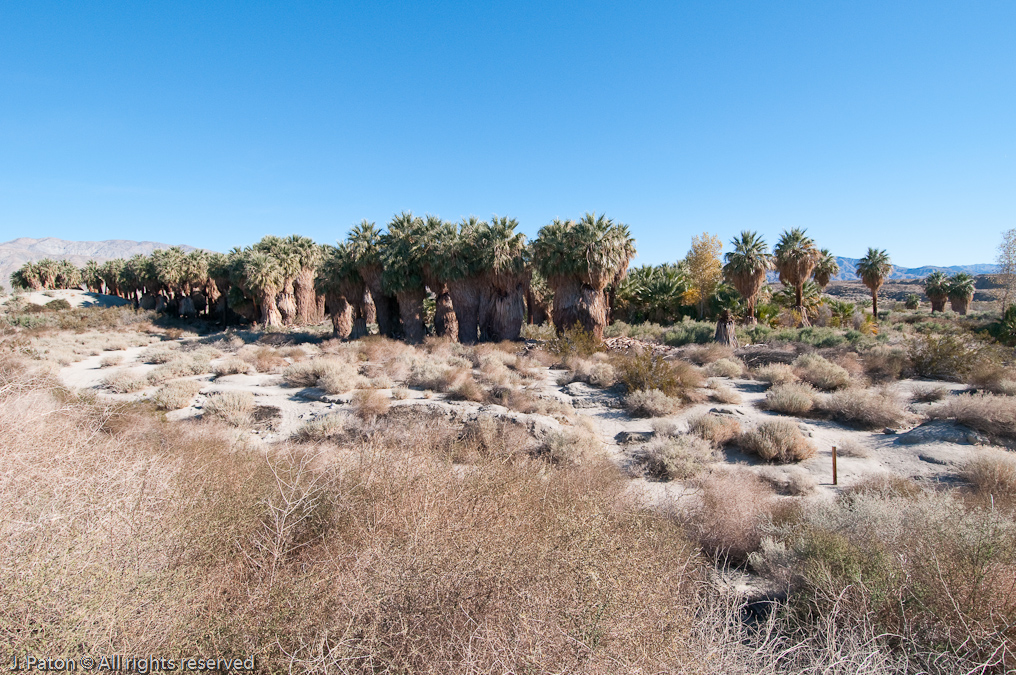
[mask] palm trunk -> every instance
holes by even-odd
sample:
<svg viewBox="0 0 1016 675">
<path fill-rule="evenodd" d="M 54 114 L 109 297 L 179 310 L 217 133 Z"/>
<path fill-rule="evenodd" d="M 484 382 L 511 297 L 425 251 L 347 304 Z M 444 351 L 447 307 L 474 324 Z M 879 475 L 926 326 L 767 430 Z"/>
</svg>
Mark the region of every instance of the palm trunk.
<svg viewBox="0 0 1016 675">
<path fill-rule="evenodd" d="M 274 328 L 283 326 L 281 313 L 276 303 L 276 295 L 273 291 L 264 294 L 260 300 L 261 312 L 261 322 L 263 328 Z"/>
<path fill-rule="evenodd" d="M 423 304 L 427 294 L 423 288 L 413 288 L 398 292 L 396 296 L 398 303 L 399 311 L 406 342 L 412 344 L 422 343 L 424 336 L 424 322 L 423 318 L 424 312 Z"/>
<path fill-rule="evenodd" d="M 280 314 L 282 322 L 286 325 L 291 325 L 296 321 L 297 315 L 297 306 L 295 300 L 292 280 L 287 280 L 282 291 L 278 294 L 277 303 L 277 307 Z"/>
<path fill-rule="evenodd" d="M 318 323 L 321 319 L 321 315 L 319 315 L 317 298 L 314 287 L 314 278 L 315 272 L 314 268 L 302 268 L 293 282 L 296 310 L 296 319 L 300 324 L 311 325 Z"/>
<path fill-rule="evenodd" d="M 944 312 L 947 299 L 948 298 L 944 297 L 937 296 L 933 298 L 929 297 L 931 304 L 932 309 L 932 313 L 936 312 Z"/>
<path fill-rule="evenodd" d="M 476 344 L 478 337 L 480 318 L 480 304 L 481 298 L 479 280 L 474 278 L 468 278 L 449 282 L 448 286 L 449 294 L 454 308 L 458 326 L 458 341 L 463 344 Z"/>
<path fill-rule="evenodd" d="M 353 317 L 354 309 L 344 296 L 331 296 L 328 300 L 328 305 L 333 329 L 333 333 L 336 338 L 345 340 L 350 338 L 353 330 Z"/>
<path fill-rule="evenodd" d="M 436 335 L 449 337 L 454 341 L 458 341 L 458 324 L 457 317 L 452 300 L 448 291 L 446 290 L 437 296 L 434 322 Z"/>
<path fill-rule="evenodd" d="M 737 349 L 739 346 L 735 330 L 735 323 L 729 311 L 724 310 L 718 319 L 714 340 L 718 343 L 727 346 Z"/>
<path fill-rule="evenodd" d="M 525 291 L 523 284 L 519 284 L 507 292 L 502 292 L 496 289 L 490 289 L 483 298 L 480 324 L 481 332 L 481 339 L 489 341 L 498 342 L 504 340 L 519 340 L 521 333 L 521 329 L 525 315 L 524 295 Z"/>
<path fill-rule="evenodd" d="M 578 327 L 590 332 L 598 339 L 602 339 L 603 331 L 606 325 L 606 304 L 602 292 L 582 283 L 573 277 L 560 281 L 554 288 L 553 321 L 558 334 L 562 334 L 566 329 Z"/>
<path fill-rule="evenodd" d="M 876 321 L 878 317 L 878 300 L 877 291 L 872 290 L 872 309 L 873 307 L 872 316 Z"/>
<path fill-rule="evenodd" d="M 806 310 L 803 305 L 803 284 L 801 285 L 795 285 L 795 297 L 796 305 L 795 309 L 800 312 L 801 320 L 801 327 L 807 327 L 811 325 Z"/>
</svg>

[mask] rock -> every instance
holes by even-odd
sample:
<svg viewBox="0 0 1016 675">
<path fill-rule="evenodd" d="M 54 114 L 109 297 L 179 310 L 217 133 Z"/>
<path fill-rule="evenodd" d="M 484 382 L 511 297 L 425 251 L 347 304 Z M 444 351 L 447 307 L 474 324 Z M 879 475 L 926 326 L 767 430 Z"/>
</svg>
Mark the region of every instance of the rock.
<svg viewBox="0 0 1016 675">
<path fill-rule="evenodd" d="M 617 395 L 591 386 L 583 382 L 573 382 L 561 388 L 563 392 L 572 397 L 571 403 L 574 408 L 586 408 L 602 406 L 605 407 L 620 407 L 620 400 Z"/>
<path fill-rule="evenodd" d="M 724 408 L 713 408 L 708 411 L 713 414 L 724 415 L 734 415 L 738 412 L 732 409 Z"/>
<path fill-rule="evenodd" d="M 966 445 L 988 444 L 987 438 L 968 427 L 943 420 L 937 420 L 926 423 L 898 436 L 896 442 L 905 445 L 912 445 L 928 443 L 950 443 Z"/>
<path fill-rule="evenodd" d="M 619 444 L 636 443 L 641 443 L 649 441 L 653 437 L 653 432 L 639 432 L 623 431 L 615 435 L 615 439 Z"/>
<path fill-rule="evenodd" d="M 919 460 L 938 465 L 948 465 L 952 463 L 947 460 L 928 454 L 923 453 L 918 455 Z"/>
</svg>

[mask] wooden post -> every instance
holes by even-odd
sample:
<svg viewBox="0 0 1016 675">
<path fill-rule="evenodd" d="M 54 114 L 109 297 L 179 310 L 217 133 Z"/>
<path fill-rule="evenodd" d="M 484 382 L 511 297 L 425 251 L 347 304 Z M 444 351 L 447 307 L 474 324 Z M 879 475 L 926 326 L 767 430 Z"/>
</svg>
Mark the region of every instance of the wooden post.
<svg viewBox="0 0 1016 675">
<path fill-rule="evenodd" d="M 837 451 L 835 445 L 832 448 L 832 467 L 833 485 L 837 485 Z"/>
</svg>

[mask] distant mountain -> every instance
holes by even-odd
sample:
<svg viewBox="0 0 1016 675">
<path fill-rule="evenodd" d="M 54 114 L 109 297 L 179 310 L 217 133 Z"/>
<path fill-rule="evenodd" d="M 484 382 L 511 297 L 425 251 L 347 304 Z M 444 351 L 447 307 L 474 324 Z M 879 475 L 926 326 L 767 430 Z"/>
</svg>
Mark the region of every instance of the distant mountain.
<svg viewBox="0 0 1016 675">
<path fill-rule="evenodd" d="M 147 255 L 158 249 L 169 248 L 170 244 L 147 241 L 139 242 L 127 240 L 109 240 L 96 242 L 84 241 L 71 241 L 53 238 L 36 239 L 24 237 L 0 244 L 0 283 L 5 289 L 10 290 L 10 274 L 27 262 L 48 258 L 60 260 L 65 259 L 80 267 L 91 258 L 99 262 L 117 258 L 127 258 L 139 253 Z M 185 251 L 194 251 L 196 247 L 180 246 Z"/>
<path fill-rule="evenodd" d="M 982 274 L 993 274 L 997 272 L 997 264 L 975 264 L 974 265 L 942 266 L 925 266 L 914 268 L 907 268 L 894 265 L 889 278 L 894 280 L 923 278 L 935 271 L 941 271 L 951 275 L 960 272 L 965 272 L 974 276 Z M 840 281 L 857 279 L 856 268 L 859 259 L 855 259 L 837 256 L 836 260 L 840 268 L 840 273 L 831 279 Z M 768 279 L 771 283 L 778 281 L 778 272 L 769 272 Z"/>
</svg>

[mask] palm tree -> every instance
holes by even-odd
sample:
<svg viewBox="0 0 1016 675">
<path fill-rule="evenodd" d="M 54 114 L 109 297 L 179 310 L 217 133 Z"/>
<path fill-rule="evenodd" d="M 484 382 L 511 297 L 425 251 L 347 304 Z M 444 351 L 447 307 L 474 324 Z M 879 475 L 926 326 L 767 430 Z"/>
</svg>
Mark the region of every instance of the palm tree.
<svg viewBox="0 0 1016 675">
<path fill-rule="evenodd" d="M 395 297 L 384 291 L 382 284 L 381 233 L 372 222 L 365 220 L 353 227 L 347 237 L 350 254 L 358 271 L 370 293 L 380 334 L 387 337 L 396 337 L 399 332 L 399 307 Z"/>
<path fill-rule="evenodd" d="M 486 285 L 482 263 L 483 257 L 480 249 L 481 231 L 488 226 L 473 215 L 455 226 L 452 235 L 446 238 L 432 263 L 433 273 L 445 282 L 455 313 L 459 343 L 472 344 L 477 341 L 480 328 L 481 307 Z"/>
<path fill-rule="evenodd" d="M 445 261 L 454 247 L 458 234 L 456 225 L 442 220 L 438 216 L 428 215 L 426 218 L 424 247 L 425 249 L 422 268 L 424 283 L 435 296 L 434 330 L 437 336 L 450 336 L 454 339 L 458 339 L 458 326 L 457 317 L 445 274 Z"/>
<path fill-rule="evenodd" d="M 310 238 L 294 234 L 284 240 L 289 250 L 295 254 L 299 267 L 293 282 L 296 306 L 296 320 L 302 324 L 317 324 L 324 316 L 319 312 L 317 295 L 315 291 L 315 281 L 316 269 L 322 260 L 322 249 Z"/>
<path fill-rule="evenodd" d="M 261 322 L 265 328 L 282 326 L 282 317 L 277 304 L 277 297 L 284 280 L 283 273 L 278 261 L 271 255 L 262 250 L 250 250 L 244 257 L 243 264 L 243 275 L 245 279 L 247 288 L 255 295 L 255 299 L 261 310 Z"/>
<path fill-rule="evenodd" d="M 821 255 L 813 240 L 805 235 L 806 230 L 795 228 L 783 232 L 779 241 L 774 249 L 774 265 L 779 273 L 781 283 L 793 287 L 795 291 L 795 303 L 794 307 L 801 315 L 802 325 L 806 326 L 811 325 L 807 317 L 807 313 L 802 304 L 802 294 L 804 282 L 810 278 L 818 262 Z"/>
<path fill-rule="evenodd" d="M 632 269 L 617 289 L 617 315 L 628 323 L 641 322 L 671 323 L 679 316 L 683 298 L 690 288 L 690 283 L 683 264 L 666 263 L 658 266 L 645 265 Z"/>
<path fill-rule="evenodd" d="M 117 296 L 122 296 L 122 292 L 120 288 L 120 282 L 121 272 L 125 262 L 121 257 L 104 262 L 99 268 L 101 276 L 106 287 L 106 293 Z"/>
<path fill-rule="evenodd" d="M 13 287 L 29 290 L 39 290 L 44 289 L 41 271 L 39 265 L 30 261 L 25 263 L 16 271 L 11 275 L 10 280 Z"/>
<path fill-rule="evenodd" d="M 534 263 L 554 291 L 553 320 L 558 332 L 577 326 L 589 331 L 600 340 L 607 321 L 607 305 L 603 291 L 609 283 L 621 284 L 626 274 L 628 265 L 635 252 L 635 245 L 627 226 L 588 212 L 579 222 L 556 220 L 541 229 L 532 249 Z"/>
<path fill-rule="evenodd" d="M 840 268 L 835 258 L 828 249 L 820 249 L 820 256 L 813 273 L 814 279 L 823 292 L 831 279 L 840 272 Z"/>
<path fill-rule="evenodd" d="M 387 227 L 387 232 L 381 237 L 382 291 L 396 295 L 404 336 L 408 343 L 421 343 L 424 336 L 424 301 L 427 296 L 423 276 L 423 266 L 426 259 L 425 245 L 427 237 L 425 221 L 406 211 L 393 217 Z"/>
<path fill-rule="evenodd" d="M 949 296 L 949 283 L 948 278 L 944 272 L 937 270 L 926 276 L 924 284 L 924 290 L 932 305 L 932 314 L 936 311 L 940 312 L 944 311 L 945 304 Z"/>
<path fill-rule="evenodd" d="M 865 256 L 859 260 L 856 269 L 856 273 L 872 294 L 872 316 L 877 319 L 878 315 L 877 303 L 878 297 L 878 290 L 892 271 L 893 267 L 888 254 L 885 250 L 880 250 L 869 247 Z"/>
<path fill-rule="evenodd" d="M 739 238 L 735 238 L 731 242 L 734 247 L 733 251 L 726 253 L 723 269 L 724 278 L 744 297 L 745 306 L 744 323 L 756 324 L 755 307 L 758 294 L 766 280 L 766 272 L 772 268 L 772 257 L 765 242 L 756 232 L 742 231 Z"/>
<path fill-rule="evenodd" d="M 321 263 L 317 267 L 315 282 L 316 292 L 326 299 L 326 307 L 331 317 L 334 335 L 341 339 L 359 338 L 367 333 L 366 318 L 363 305 L 366 288 L 362 278 L 357 271 L 347 243 L 340 243 L 336 246 L 325 246 Z"/>
<path fill-rule="evenodd" d="M 973 298 L 975 290 L 975 278 L 963 271 L 952 276 L 948 280 L 948 297 L 952 310 L 962 315 L 966 315 L 968 311 L 970 302 Z"/>
<path fill-rule="evenodd" d="M 479 321 L 481 339 L 491 341 L 518 340 L 525 317 L 525 295 L 530 277 L 529 253 L 524 234 L 514 232 L 519 223 L 514 219 L 494 216 L 489 223 L 484 223 L 476 230 L 475 247 L 479 257 L 478 264 L 485 271 L 484 278 L 486 287 L 481 302 Z"/>
<path fill-rule="evenodd" d="M 81 269 L 81 274 L 83 282 L 89 292 L 101 292 L 102 288 L 102 280 L 99 274 L 99 264 L 93 259 L 89 259 Z"/>
<path fill-rule="evenodd" d="M 290 325 L 295 322 L 297 315 L 294 284 L 296 276 L 300 273 L 300 261 L 299 252 L 289 245 L 288 241 L 273 235 L 267 235 L 252 247 L 256 251 L 264 253 L 272 257 L 276 262 L 282 276 L 276 301 L 283 324 Z"/>
</svg>

